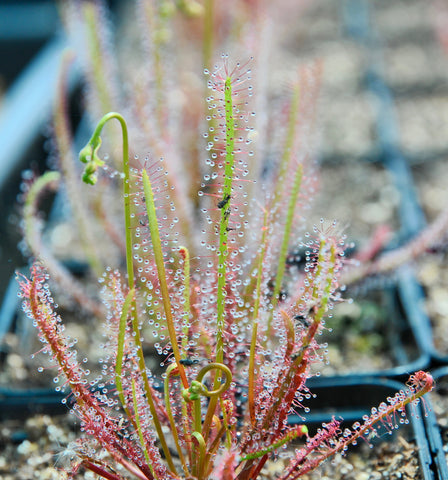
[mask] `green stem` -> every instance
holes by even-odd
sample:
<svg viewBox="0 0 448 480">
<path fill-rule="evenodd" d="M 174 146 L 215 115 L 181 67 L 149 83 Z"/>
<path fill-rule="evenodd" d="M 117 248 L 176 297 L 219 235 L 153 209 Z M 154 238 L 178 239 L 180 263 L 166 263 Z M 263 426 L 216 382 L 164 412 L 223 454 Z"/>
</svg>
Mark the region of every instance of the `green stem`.
<svg viewBox="0 0 448 480">
<path fill-rule="evenodd" d="M 222 190 L 223 195 L 219 228 L 218 262 L 217 271 L 217 325 L 216 342 L 215 363 L 222 364 L 224 360 L 224 345 L 223 338 L 225 323 L 226 288 L 227 278 L 228 234 L 229 217 L 231 212 L 230 204 L 232 192 L 232 185 L 234 170 L 235 152 L 234 154 L 235 134 L 235 123 L 233 113 L 233 106 L 231 78 L 229 77 L 225 80 L 224 91 L 225 114 L 226 134 L 226 152 L 224 174 L 224 182 Z M 212 397 L 209 404 L 203 430 L 204 436 L 207 441 L 212 420 L 218 401 L 217 397 Z M 216 375 L 214 382 L 215 390 L 220 381 L 220 376 Z"/>
<path fill-rule="evenodd" d="M 122 129 L 123 155 L 123 162 L 122 160 L 124 178 L 123 180 L 125 224 L 126 252 L 126 262 L 129 288 L 132 289 L 135 285 L 132 251 L 131 207 L 130 198 L 130 176 L 128 131 L 126 123 L 122 115 L 116 112 L 110 112 L 102 117 L 98 123 L 88 143 L 81 151 L 79 156 L 81 161 L 86 164 L 85 170 L 83 176 L 83 182 L 94 185 L 97 181 L 97 169 L 105 164 L 99 157 L 97 153 L 101 143 L 101 132 L 107 122 L 112 119 L 118 120 Z"/>
<path fill-rule="evenodd" d="M 272 223 L 280 220 L 280 212 L 283 211 L 281 200 L 283 195 L 285 195 L 285 184 L 293 155 L 294 142 L 296 137 L 297 119 L 300 103 L 300 89 L 298 84 L 294 89 L 289 111 L 286 137 L 277 177 L 275 192 L 272 199 L 269 204 L 268 210 L 273 213 L 273 218 Z M 286 228 L 291 230 L 294 210 L 297 201 L 296 188 L 300 189 L 300 185 L 303 173 L 303 167 L 299 166 L 298 171 L 295 172 L 295 178 L 293 186 L 293 191 L 290 196 L 288 201 L 286 225 L 281 250 L 281 257 L 278 262 L 279 268 L 274 286 L 275 290 L 272 297 L 272 302 L 274 307 L 277 305 L 285 268 L 285 261 L 287 253 L 287 249 L 290 238 L 290 232 L 286 232 Z M 272 316 L 268 321 L 270 331 L 272 320 Z M 247 292 L 252 292 L 252 286 L 249 285 Z"/>
<path fill-rule="evenodd" d="M 309 429 L 305 425 L 301 425 L 289 432 L 283 437 L 264 449 L 249 454 L 244 457 L 240 459 L 241 462 L 254 459 L 259 458 L 263 456 L 268 453 L 272 452 L 280 447 L 285 444 L 291 441 L 300 436 L 307 435 Z"/>
<path fill-rule="evenodd" d="M 179 251 L 184 260 L 183 276 L 184 292 L 183 290 L 184 306 L 184 318 L 183 329 L 182 345 L 184 356 L 186 359 L 188 347 L 189 333 L 190 309 L 190 257 L 189 252 L 187 248 L 183 246 L 179 247 Z"/>
<path fill-rule="evenodd" d="M 303 168 L 301 164 L 297 168 L 291 193 L 289 197 L 286 219 L 278 263 L 278 267 L 272 299 L 272 305 L 275 309 L 279 301 L 279 296 L 283 280 L 286 267 L 286 261 L 294 217 L 301 186 L 303 173 Z M 268 333 L 271 330 L 272 316 L 271 316 L 268 323 Z"/>
<path fill-rule="evenodd" d="M 228 367 L 219 363 L 211 363 L 201 369 L 189 388 L 183 391 L 183 397 L 185 401 L 194 402 L 194 433 L 199 434 L 206 442 L 210 432 L 210 427 L 214 414 L 215 408 L 212 411 L 209 407 L 203 426 L 201 426 L 201 421 L 202 417 L 201 410 L 201 402 L 200 397 L 203 396 L 210 398 L 210 403 L 214 402 L 215 406 L 222 395 L 230 386 L 232 381 L 232 373 Z M 211 370 L 217 370 L 224 374 L 225 378 L 225 383 L 215 381 L 218 378 L 222 378 L 216 373 L 215 377 L 213 389 L 210 392 L 202 382 L 203 378 Z M 192 472 L 197 476 L 201 470 L 196 468 L 198 464 L 196 462 L 196 466 Z"/>
<path fill-rule="evenodd" d="M 140 417 L 137 406 L 138 404 L 136 389 L 135 379 L 132 377 L 132 394 L 134 406 L 135 406 L 134 411 L 135 415 L 134 415 L 136 427 L 136 431 L 138 432 L 140 442 L 142 446 L 144 455 L 148 466 L 153 476 L 154 476 L 154 470 L 152 466 L 152 462 L 149 456 L 145 441 L 143 434 L 143 431 L 141 426 Z"/>
<path fill-rule="evenodd" d="M 283 195 L 287 172 L 291 162 L 293 151 L 300 101 L 300 90 L 297 84 L 294 90 L 289 113 L 287 134 L 279 171 L 277 186 L 271 205 L 270 209 L 275 211 L 275 219 L 279 218 L 280 199 Z M 302 165 L 298 165 L 294 175 L 292 190 L 289 195 L 284 231 L 278 264 L 278 268 L 274 286 L 274 291 L 272 297 L 272 304 L 274 308 L 278 305 L 286 264 L 286 260 L 295 211 L 300 190 L 303 174 L 303 169 Z M 271 332 L 272 314 L 268 321 L 268 332 Z"/>
<path fill-rule="evenodd" d="M 179 374 L 181 378 L 184 388 L 188 388 L 188 382 L 184 368 L 181 362 L 181 356 L 176 333 L 172 311 L 165 267 L 155 206 L 154 198 L 150 181 L 146 170 L 143 170 L 142 177 L 149 226 L 158 275 L 159 284 L 161 292 L 166 322 L 168 329 L 172 348 L 175 359 L 179 369 Z"/>
<path fill-rule="evenodd" d="M 225 95 L 224 99 L 225 105 L 226 139 L 226 150 L 223 191 L 223 206 L 221 209 L 221 216 L 219 228 L 219 239 L 218 266 L 217 271 L 218 275 L 217 284 L 217 330 L 216 353 L 216 363 L 223 363 L 223 338 L 225 315 L 226 284 L 228 248 L 228 233 L 229 217 L 231 212 L 230 201 L 232 193 L 232 185 L 234 170 L 235 152 L 234 154 L 235 134 L 235 123 L 233 115 L 233 105 L 231 79 L 229 76 L 225 82 Z"/>
<path fill-rule="evenodd" d="M 201 406 L 201 402 L 200 397 L 194 401 L 194 432 L 201 434 L 202 422 Z"/>
<path fill-rule="evenodd" d="M 206 454 L 206 445 L 205 441 L 203 437 L 199 432 L 196 431 L 192 433 L 192 437 L 194 437 L 198 443 L 199 449 L 199 458 L 197 464 L 197 472 L 195 472 L 195 475 L 198 480 L 200 480 L 204 478 L 203 471 Z"/>
<path fill-rule="evenodd" d="M 123 306 L 120 319 L 117 348 L 115 371 L 115 383 L 119 398 L 129 418 L 132 418 L 123 394 L 122 377 L 123 360 L 124 354 L 126 326 L 129 312 L 134 300 L 135 289 L 131 289 L 126 296 Z"/>
<path fill-rule="evenodd" d="M 156 431 L 164 453 L 165 454 L 167 463 L 172 472 L 176 472 L 176 470 L 168 445 L 166 441 L 153 399 L 153 394 L 150 386 L 141 342 L 138 318 L 136 313 L 134 312 L 132 325 L 134 334 L 134 340 L 137 347 L 138 361 L 139 369 L 142 376 L 146 397 Z"/>
<path fill-rule="evenodd" d="M 312 303 L 318 306 L 314 314 L 312 323 L 305 337 L 303 338 L 300 350 L 291 365 L 279 389 L 275 394 L 276 400 L 264 420 L 263 428 L 269 428 L 272 420 L 280 405 L 281 405 L 288 390 L 293 377 L 304 372 L 308 363 L 306 353 L 318 331 L 324 315 L 327 310 L 328 302 L 331 294 L 332 284 L 335 273 L 335 247 L 331 244 L 329 254 L 326 247 L 326 240 L 321 240 L 318 262 L 321 267 L 326 261 L 330 266 L 323 280 L 324 284 L 323 290 L 313 287 L 313 296 Z M 312 275 L 316 279 L 319 277 Z M 325 258 L 329 255 L 330 258 Z"/>
<path fill-rule="evenodd" d="M 186 477 L 190 476 L 181 447 L 179 441 L 179 437 L 176 424 L 173 416 L 171 407 L 170 398 L 170 386 L 169 384 L 171 375 L 177 373 L 175 371 L 178 367 L 176 363 L 171 363 L 168 367 L 166 371 L 166 375 L 164 381 L 164 389 L 165 405 L 169 421 L 171 426 L 171 430 L 178 454 Z"/>
<path fill-rule="evenodd" d="M 224 401 L 222 397 L 220 397 L 220 404 L 223 417 L 223 423 L 226 433 L 226 447 L 229 451 L 231 449 L 232 439 L 231 435 L 230 430 L 229 418 L 228 418 L 226 410 L 224 407 Z"/>
<path fill-rule="evenodd" d="M 190 295 L 191 291 L 190 286 L 190 257 L 188 249 L 184 246 L 180 246 L 179 251 L 184 260 L 184 264 L 183 273 L 184 277 L 183 281 L 184 285 L 184 290 L 183 294 L 184 300 L 184 322 L 183 327 L 182 348 L 184 357 L 186 360 L 188 353 L 189 329 L 190 313 Z M 188 409 L 186 402 L 182 402 L 182 416 L 184 427 L 184 431 L 186 443 L 189 455 L 191 460 L 191 450 L 189 441 L 191 438 L 189 434 Z"/>
<path fill-rule="evenodd" d="M 214 390 L 207 395 L 207 396 L 211 397 L 202 429 L 202 433 L 206 439 L 208 439 L 211 425 L 213 420 L 213 416 L 219 399 L 222 392 L 229 388 L 232 377 L 230 369 L 226 366 L 222 364 L 216 363 L 212 363 L 200 371 L 200 375 L 203 372 L 204 375 L 210 368 L 216 368 L 221 371 L 225 373 L 226 377 L 226 382 L 223 384 L 220 383 L 221 378 L 219 374 L 216 374 L 214 381 L 213 388 Z M 198 376 L 199 379 L 199 373 Z"/>
<path fill-rule="evenodd" d="M 122 376 L 123 362 L 125 342 L 125 337 L 127 321 L 129 315 L 129 311 L 132 307 L 134 301 L 135 289 L 133 289 L 128 292 L 123 305 L 120 318 L 115 369 L 115 382 L 118 395 L 123 408 L 138 434 L 148 466 L 153 474 L 154 473 L 149 456 L 143 435 L 138 408 L 135 380 L 132 377 L 132 393 L 134 409 L 134 415 L 131 415 L 131 412 L 128 406 L 123 393 Z"/>
<path fill-rule="evenodd" d="M 263 269 L 263 264 L 267 247 L 267 232 L 268 210 L 265 210 L 261 243 L 262 247 L 258 259 L 256 284 L 254 298 L 254 309 L 252 319 L 252 335 L 250 348 L 248 380 L 248 406 L 252 425 L 255 425 L 255 357 L 258 334 L 258 318 L 261 295 L 261 289 Z"/>
<path fill-rule="evenodd" d="M 88 143 L 81 151 L 79 155 L 80 160 L 86 164 L 85 170 L 83 176 L 83 182 L 94 185 L 97 181 L 96 172 L 104 163 L 98 156 L 97 152 L 101 144 L 101 133 L 104 126 L 108 121 L 114 118 L 118 120 L 122 128 L 123 154 L 123 178 L 126 245 L 126 261 L 129 290 L 135 289 L 135 278 L 133 262 L 132 249 L 131 211 L 130 202 L 130 177 L 129 154 L 128 132 L 126 123 L 123 117 L 119 113 L 111 112 L 102 117 L 94 131 L 91 138 Z M 158 437 L 165 455 L 168 466 L 174 473 L 176 470 L 162 428 L 153 399 L 153 394 L 149 383 L 140 334 L 140 330 L 136 300 L 134 295 L 131 306 L 132 318 L 132 326 L 137 353 L 139 367 L 142 377 L 146 396 Z"/>
<path fill-rule="evenodd" d="M 286 174 L 292 157 L 297 123 L 297 116 L 299 111 L 300 101 L 300 90 L 299 85 L 296 85 L 293 92 L 293 95 L 289 112 L 288 125 L 285 143 L 281 160 L 279 172 L 277 177 L 279 180 L 276 185 L 277 187 L 271 205 L 275 207 L 277 206 L 284 190 L 284 184 Z"/>
</svg>

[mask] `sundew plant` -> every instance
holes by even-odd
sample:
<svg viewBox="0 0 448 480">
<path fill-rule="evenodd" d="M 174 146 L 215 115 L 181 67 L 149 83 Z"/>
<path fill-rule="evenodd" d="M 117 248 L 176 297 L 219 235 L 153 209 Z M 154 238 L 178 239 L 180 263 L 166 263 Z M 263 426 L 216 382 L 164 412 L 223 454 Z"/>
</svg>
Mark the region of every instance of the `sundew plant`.
<svg viewBox="0 0 448 480">
<path fill-rule="evenodd" d="M 380 428 L 394 429 L 406 420 L 406 405 L 416 403 L 433 386 L 431 375 L 420 371 L 410 377 L 407 387 L 372 410 L 372 414 L 343 432 L 335 418 L 311 436 L 306 425 L 288 425 L 288 414 L 301 412 L 311 394 L 307 386 L 311 365 L 325 361 L 325 347 L 318 340 L 334 304 L 341 301 L 339 280 L 346 267 L 345 240 L 335 224 L 318 223 L 311 233 L 302 235 L 304 207 L 313 189 L 313 168 L 309 153 L 297 139 L 298 123 L 302 121 L 298 87 L 292 90 L 287 116 L 278 133 L 279 161 L 265 167 L 256 179 L 248 166 L 254 164 L 252 142 L 257 133 L 251 126 L 249 64 L 232 66 L 226 57 L 210 75 L 206 143 L 206 172 L 199 193 L 201 207 L 194 238 L 188 241 L 176 232 L 183 219 L 177 216 L 162 160 L 130 158 L 127 123 L 121 114 L 113 112 L 103 116 L 79 157 L 85 165 L 83 180 L 94 187 L 106 164 L 100 157 L 101 133 L 109 122 L 118 122 L 122 135 L 122 170 L 127 274 L 109 268 L 101 278 L 109 339 L 104 345 L 101 374 L 93 378 L 77 358 L 74 340 L 67 337 L 49 290 L 47 273 L 40 263 L 33 265 L 30 279 L 20 278 L 24 309 L 37 327 L 45 352 L 56 365 L 72 405 L 71 412 L 80 418 L 82 434 L 72 450 L 77 454 L 69 474 L 87 469 L 106 479 L 253 479 L 264 476 L 263 468 L 281 454 L 284 467 L 278 480 L 295 479 L 319 466 L 326 459 L 361 439 L 373 437 Z M 164 361 L 164 372 L 159 378 L 148 369 L 143 342 L 148 340 Z M 299 246 L 305 250 L 306 266 L 301 270 L 287 262 L 290 250 Z"/>
</svg>

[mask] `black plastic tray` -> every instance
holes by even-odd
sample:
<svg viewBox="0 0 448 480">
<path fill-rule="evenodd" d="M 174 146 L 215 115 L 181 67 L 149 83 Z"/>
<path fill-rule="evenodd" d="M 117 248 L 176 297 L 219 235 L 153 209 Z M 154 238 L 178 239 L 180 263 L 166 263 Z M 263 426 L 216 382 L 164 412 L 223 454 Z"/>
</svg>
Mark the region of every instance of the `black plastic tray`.
<svg viewBox="0 0 448 480">
<path fill-rule="evenodd" d="M 387 348 L 387 355 L 392 359 L 394 366 L 384 369 L 364 371 L 358 370 L 334 375 L 350 379 L 353 375 L 359 375 L 394 378 L 403 381 L 409 377 L 410 372 L 428 368 L 430 364 L 430 356 L 427 346 L 431 339 L 431 332 L 429 324 L 422 322 L 415 305 L 413 297 L 413 287 L 418 287 L 411 272 L 404 268 L 394 274 L 394 280 L 389 282 L 381 290 L 385 304 L 386 322 L 384 335 Z M 330 342 L 332 333 L 327 337 Z M 355 302 L 358 296 L 354 295 Z"/>
</svg>

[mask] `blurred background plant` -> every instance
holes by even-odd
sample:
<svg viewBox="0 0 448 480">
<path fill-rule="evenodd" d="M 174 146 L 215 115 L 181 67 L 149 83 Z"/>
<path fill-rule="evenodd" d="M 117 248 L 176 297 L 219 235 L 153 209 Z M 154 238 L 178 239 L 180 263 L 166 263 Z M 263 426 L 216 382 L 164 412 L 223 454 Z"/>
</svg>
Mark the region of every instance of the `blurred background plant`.
<svg viewBox="0 0 448 480">
<path fill-rule="evenodd" d="M 211 167 L 204 164 L 202 152 L 207 144 L 205 132 L 214 126 L 210 114 L 204 122 L 208 108 L 205 94 L 207 86 L 203 71 L 210 69 L 211 59 L 224 49 L 230 48 L 235 59 L 249 51 L 255 54 L 256 69 L 263 71 L 254 80 L 262 89 L 257 97 L 260 107 L 273 95 L 265 78 L 271 44 L 268 40 L 273 21 L 269 6 L 259 2 L 237 2 L 224 6 L 219 2 L 161 2 L 142 1 L 123 11 L 128 17 L 117 32 L 111 27 L 109 13 L 101 2 L 68 2 L 63 5 L 62 13 L 67 30 L 84 73 L 84 99 L 86 118 L 96 118 L 106 111 L 122 111 L 129 120 L 129 132 L 134 140 L 132 153 L 135 164 L 148 153 L 154 158 L 162 157 L 167 167 L 167 179 L 177 217 L 181 219 L 179 229 L 185 244 L 194 252 L 198 245 L 201 200 L 197 193 L 206 174 L 210 175 Z M 107 265 L 116 267 L 123 263 L 122 227 L 113 206 L 119 179 L 117 171 L 117 130 L 104 136 L 104 146 L 111 159 L 109 173 L 100 177 L 101 188 L 93 192 L 80 183 L 79 171 L 74 160 L 75 144 L 69 119 L 67 96 L 67 79 L 72 62 L 68 54 L 62 67 L 54 113 L 54 165 L 60 171 L 35 183 L 27 182 L 24 230 L 27 247 L 33 255 L 43 257 L 54 280 L 61 284 L 66 295 L 75 297 L 89 310 L 98 312 L 98 306 L 79 299 L 88 297 L 77 279 L 60 263 L 63 258 L 89 264 L 94 278 L 98 277 Z M 274 154 L 286 140 L 274 137 L 267 115 L 260 115 L 261 119 L 256 118 L 252 141 L 260 154 L 251 157 L 249 166 L 259 179 L 264 171 L 275 167 L 266 163 L 266 156 Z M 38 202 L 46 190 L 58 191 L 64 209 L 68 203 L 70 213 L 48 231 L 43 242 L 41 228 L 36 219 L 39 209 Z M 300 81 L 307 84 L 301 114 L 303 123 L 306 114 L 311 114 L 306 121 L 312 124 L 318 80 L 317 67 L 311 67 L 294 80 L 296 90 Z M 273 105 L 280 115 L 286 115 L 289 101 L 286 87 L 284 94 Z M 301 132 L 294 133 L 302 139 L 304 151 L 313 144 L 311 129 L 306 136 L 304 126 Z M 112 249 L 97 240 L 105 235 L 111 239 Z M 174 215 L 167 210 L 168 219 Z"/>
</svg>

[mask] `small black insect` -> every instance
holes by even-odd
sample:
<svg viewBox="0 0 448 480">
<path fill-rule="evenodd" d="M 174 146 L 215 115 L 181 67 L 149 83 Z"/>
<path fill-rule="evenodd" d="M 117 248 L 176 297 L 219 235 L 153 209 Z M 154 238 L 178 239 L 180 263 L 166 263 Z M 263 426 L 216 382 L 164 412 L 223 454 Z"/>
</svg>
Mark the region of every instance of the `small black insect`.
<svg viewBox="0 0 448 480">
<path fill-rule="evenodd" d="M 218 202 L 217 207 L 221 209 L 225 207 L 231 198 L 229 194 L 226 194 L 221 201 Z"/>
<path fill-rule="evenodd" d="M 295 318 L 294 319 L 301 323 L 303 326 L 307 328 L 310 327 L 311 323 L 307 318 L 306 316 L 302 315 L 297 315 L 293 317 Z"/>
<path fill-rule="evenodd" d="M 199 363 L 199 361 L 198 359 L 194 359 L 186 358 L 187 359 L 182 359 L 181 358 L 180 363 L 185 366 L 190 366 L 195 365 Z"/>
<path fill-rule="evenodd" d="M 293 362 L 303 354 L 303 349 L 299 349 L 299 350 L 292 354 L 291 357 L 291 361 Z"/>
<path fill-rule="evenodd" d="M 226 211 L 225 209 L 224 215 L 224 219 L 227 220 L 229 218 L 231 211 L 229 207 Z"/>
</svg>

